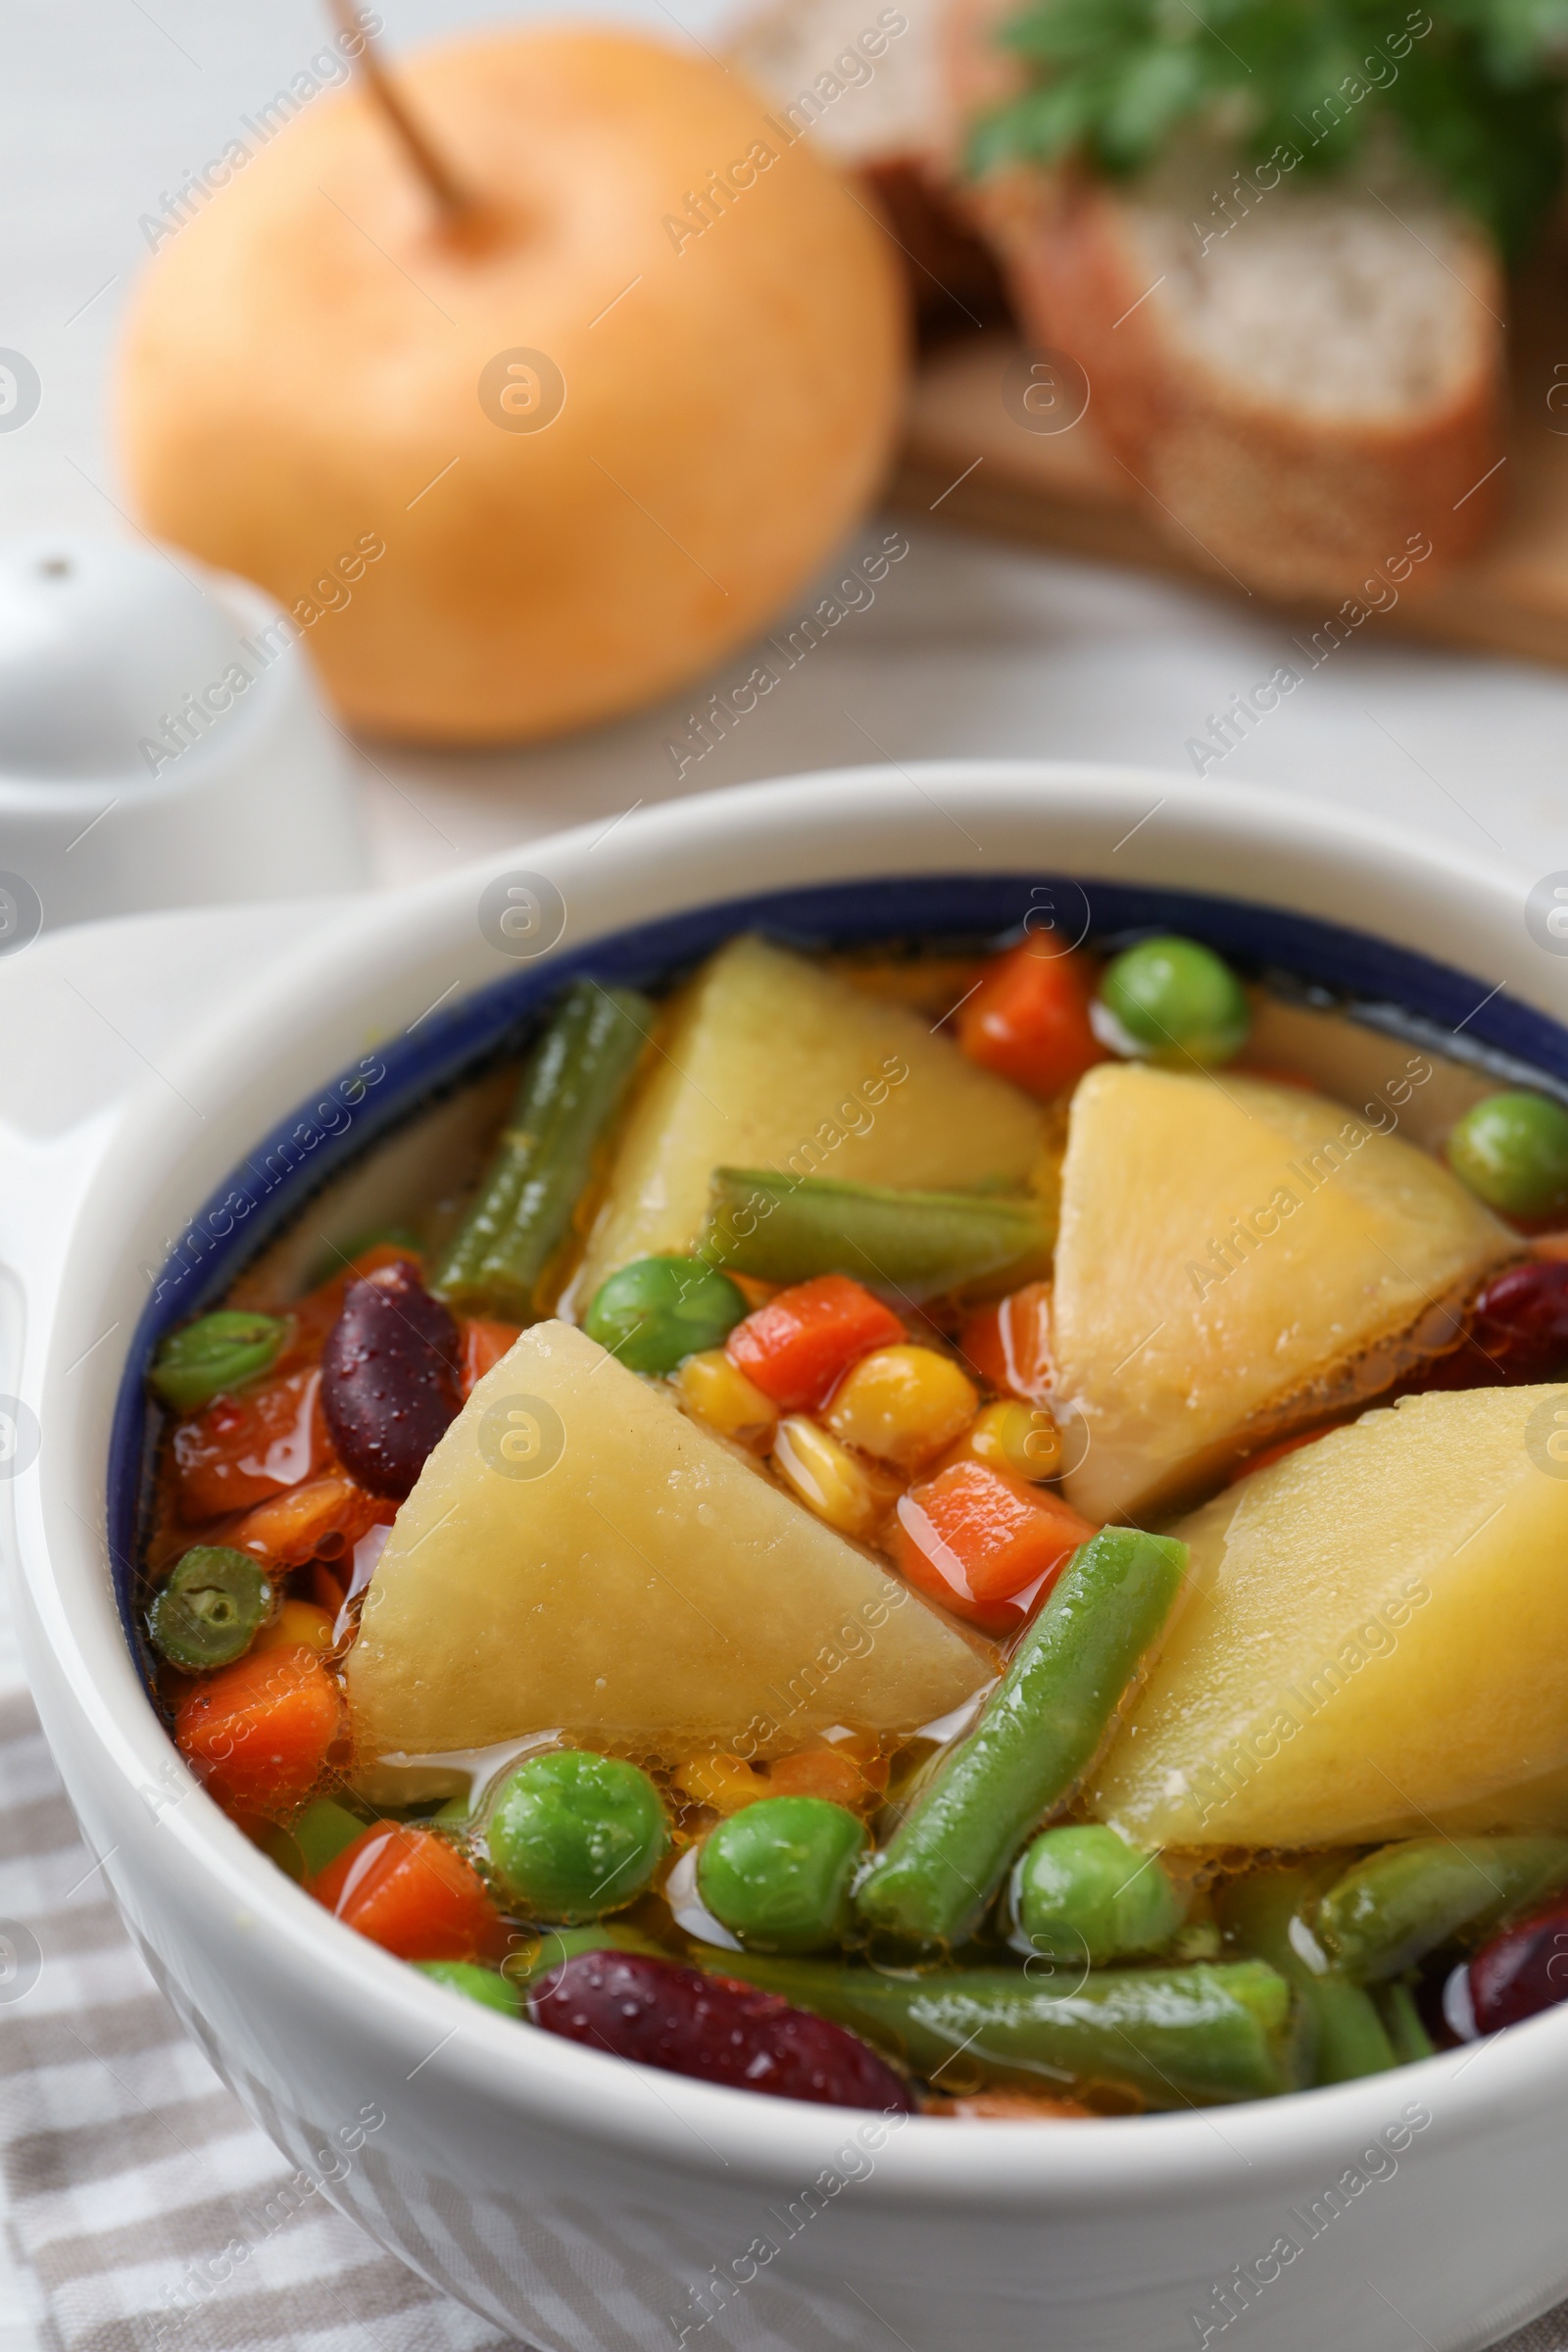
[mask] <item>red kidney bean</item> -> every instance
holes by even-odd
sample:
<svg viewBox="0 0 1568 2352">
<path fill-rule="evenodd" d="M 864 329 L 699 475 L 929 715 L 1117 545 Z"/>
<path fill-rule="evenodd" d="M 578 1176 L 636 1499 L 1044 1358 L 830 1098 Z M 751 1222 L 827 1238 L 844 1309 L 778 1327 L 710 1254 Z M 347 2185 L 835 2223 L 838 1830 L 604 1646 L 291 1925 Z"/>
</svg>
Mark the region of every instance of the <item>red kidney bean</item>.
<svg viewBox="0 0 1568 2352">
<path fill-rule="evenodd" d="M 1568 1904 L 1558 1902 L 1499 1934 L 1471 1958 L 1468 1970 L 1469 1990 L 1476 2028 L 1482 2034 L 1517 2023 L 1568 1998 Z"/>
<path fill-rule="evenodd" d="M 1485 1286 L 1473 1310 L 1471 1334 L 1474 1344 L 1501 1368 L 1503 1380 L 1514 1386 L 1560 1377 L 1568 1367 L 1568 1261 L 1534 1259 L 1505 1269 Z"/>
<path fill-rule="evenodd" d="M 781 1996 L 726 1977 L 709 1976 L 662 1959 L 605 1950 L 574 1955 L 543 1978 L 530 1995 L 533 2023 L 589 2047 L 710 2082 L 807 2101 L 911 2115 L 916 2109 L 905 2082 L 861 2039 L 839 2026 L 792 2007 Z"/>
<path fill-rule="evenodd" d="M 1458 1348 L 1433 1360 L 1399 1385 L 1399 1394 L 1510 1385 L 1530 1385 L 1568 1375 L 1568 1261 L 1534 1259 L 1507 1268 L 1482 1288 L 1465 1318 L 1465 1336 Z"/>
<path fill-rule="evenodd" d="M 413 1489 L 427 1456 L 461 1407 L 459 1330 L 447 1308 L 425 1291 L 413 1264 L 401 1259 L 352 1283 L 322 1351 L 320 1400 L 328 1431 L 345 1469 L 370 1493 L 402 1499 Z"/>
</svg>

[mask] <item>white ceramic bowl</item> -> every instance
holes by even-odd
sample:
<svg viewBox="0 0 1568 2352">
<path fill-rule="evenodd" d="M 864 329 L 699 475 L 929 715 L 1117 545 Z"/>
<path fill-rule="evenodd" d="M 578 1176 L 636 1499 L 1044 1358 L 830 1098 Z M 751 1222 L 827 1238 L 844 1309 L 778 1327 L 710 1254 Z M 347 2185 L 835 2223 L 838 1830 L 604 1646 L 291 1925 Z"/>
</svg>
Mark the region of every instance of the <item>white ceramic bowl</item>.
<svg viewBox="0 0 1568 2352">
<path fill-rule="evenodd" d="M 247 1843 L 188 1777 L 145 1696 L 117 1611 L 108 1559 L 122 1550 L 138 1368 L 156 1319 L 186 1312 L 307 1177 L 267 1189 L 265 1136 L 292 1127 L 297 1164 L 315 1173 L 363 1143 L 403 1090 L 450 1069 L 500 1017 L 479 992 L 552 985 L 564 959 L 632 926 L 665 925 L 618 954 L 681 953 L 748 918 L 722 903 L 861 883 L 859 891 L 794 903 L 804 928 L 1021 917 L 1044 875 L 1078 877 L 1102 922 L 1172 914 L 1171 893 L 1206 893 L 1208 934 L 1407 996 L 1472 1034 L 1567 1065 L 1568 967 L 1527 935 L 1519 877 L 1301 800 L 1117 771 L 950 763 L 899 773 L 857 771 L 717 795 L 547 841 L 411 894 L 363 904 L 263 987 L 235 993 L 129 1111 L 80 1208 L 53 1317 L 30 1328 L 24 1384 L 45 1435 L 37 1465 L 15 1481 L 24 1637 L 45 1724 L 85 1833 L 150 1966 L 202 2047 L 281 2147 L 385 2245 L 495 2322 L 555 2352 L 622 2352 L 710 2339 L 766 2351 L 1152 2352 L 1233 2336 L 1278 2352 L 1476 2347 L 1565 2291 L 1568 2008 L 1395 2076 L 1235 2109 L 1052 2127 L 877 2119 L 732 2092 L 619 2063 L 466 2005 L 340 1928 Z M 514 866 L 549 878 L 565 909 L 559 945 L 528 961 L 530 906 L 496 879 Z M 106 1548 L 103 1514 L 118 1398 L 121 1461 Z M 338 1074 L 368 1064 L 389 1074 L 329 1092 Z M 203 1242 L 169 1252 L 204 1201 Z M 144 1266 L 197 1270 L 150 1291 Z M 1056 889 L 1056 919 L 1072 923 L 1079 901 Z"/>
</svg>

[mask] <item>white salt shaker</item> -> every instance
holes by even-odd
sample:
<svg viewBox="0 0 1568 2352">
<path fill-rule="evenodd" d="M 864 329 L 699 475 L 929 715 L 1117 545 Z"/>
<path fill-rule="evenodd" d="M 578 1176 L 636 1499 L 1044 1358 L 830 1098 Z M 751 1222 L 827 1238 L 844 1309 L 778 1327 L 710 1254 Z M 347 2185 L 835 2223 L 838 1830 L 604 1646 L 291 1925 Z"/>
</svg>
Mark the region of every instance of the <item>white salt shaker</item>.
<svg viewBox="0 0 1568 2352">
<path fill-rule="evenodd" d="M 50 534 L 0 544 L 0 955 L 18 948 L 40 928 L 149 908 L 335 893 L 362 886 L 367 876 L 346 745 L 319 708 L 300 628 L 255 587 L 148 543 Z"/>
</svg>

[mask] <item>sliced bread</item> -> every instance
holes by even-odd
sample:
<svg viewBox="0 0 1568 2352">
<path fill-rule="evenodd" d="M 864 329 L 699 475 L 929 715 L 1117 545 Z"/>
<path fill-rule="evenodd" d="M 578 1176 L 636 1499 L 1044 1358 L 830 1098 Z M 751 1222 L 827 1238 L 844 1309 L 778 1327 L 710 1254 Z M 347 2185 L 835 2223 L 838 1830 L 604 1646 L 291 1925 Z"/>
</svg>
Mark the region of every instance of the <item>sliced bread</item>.
<svg viewBox="0 0 1568 2352">
<path fill-rule="evenodd" d="M 928 162 L 940 99 L 941 0 L 769 0 L 768 6 L 742 19 L 731 37 L 729 59 L 760 91 L 790 135 L 811 135 L 831 156 L 859 172 L 868 184 L 904 258 L 921 326 L 929 333 L 996 321 L 1005 312 L 1000 270 L 988 247 L 959 211 Z"/>
<path fill-rule="evenodd" d="M 974 185 L 961 177 L 962 127 L 1006 93 L 1013 69 L 992 40 L 996 0 L 961 0 L 949 20 L 945 102 L 935 147 L 969 215 L 995 250 L 1027 340 L 1069 352 L 1088 373 L 1096 427 L 1161 527 L 1246 586 L 1292 598 L 1355 596 L 1391 562 L 1412 590 L 1486 536 L 1499 502 L 1504 296 L 1500 269 L 1483 234 L 1387 163 L 1311 182 L 1295 166 L 1240 174 L 1233 160 L 1192 141 L 1137 179 L 1114 183 L 1078 169 L 1006 171 Z"/>
</svg>

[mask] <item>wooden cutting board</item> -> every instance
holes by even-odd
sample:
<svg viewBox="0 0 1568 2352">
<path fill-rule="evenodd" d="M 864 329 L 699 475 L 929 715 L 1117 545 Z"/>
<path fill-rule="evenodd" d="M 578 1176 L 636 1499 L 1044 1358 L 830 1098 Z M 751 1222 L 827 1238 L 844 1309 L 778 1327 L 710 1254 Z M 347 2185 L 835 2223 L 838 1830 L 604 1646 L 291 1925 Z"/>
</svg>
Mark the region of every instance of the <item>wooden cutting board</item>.
<svg viewBox="0 0 1568 2352">
<path fill-rule="evenodd" d="M 1023 428 L 1004 399 L 1005 370 L 1019 359 L 1019 345 L 996 332 L 953 339 L 928 356 L 917 373 L 894 496 L 899 506 L 1002 536 L 1163 575 L 1198 579 L 1256 608 L 1271 609 L 1261 591 L 1253 599 L 1173 523 L 1165 525 L 1096 432 L 1093 407 L 1071 430 L 1048 435 Z M 1568 265 L 1557 259 L 1519 293 L 1511 341 L 1512 413 L 1503 469 L 1504 513 L 1498 531 L 1481 553 L 1378 618 L 1379 634 L 1394 632 L 1568 667 Z M 1334 608 L 1307 603 L 1285 609 L 1316 625 Z"/>
</svg>

